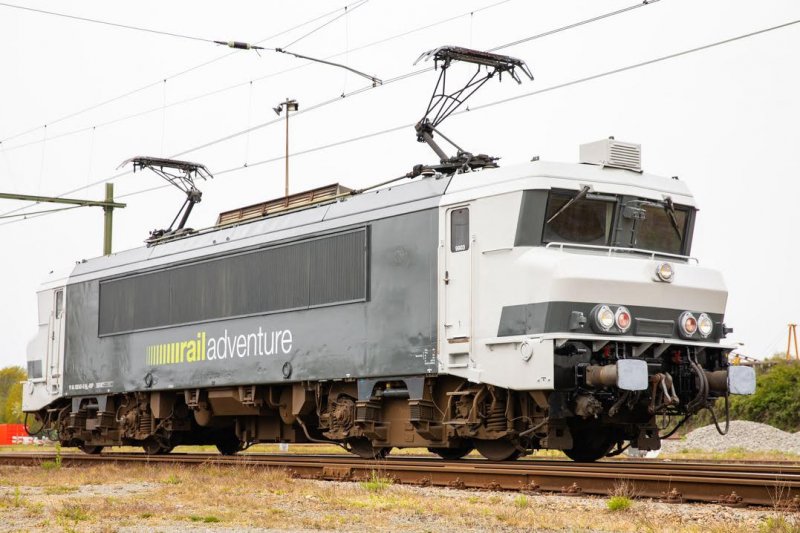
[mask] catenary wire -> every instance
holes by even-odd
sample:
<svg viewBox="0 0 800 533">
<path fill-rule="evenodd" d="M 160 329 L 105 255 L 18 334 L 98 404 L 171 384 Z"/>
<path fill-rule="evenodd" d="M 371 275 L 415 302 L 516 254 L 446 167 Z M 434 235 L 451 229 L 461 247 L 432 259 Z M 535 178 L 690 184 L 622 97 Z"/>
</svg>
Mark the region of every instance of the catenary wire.
<svg viewBox="0 0 800 533">
<path fill-rule="evenodd" d="M 67 114 L 45 123 L 50 126 L 86 113 L 120 100 L 124 99 L 161 84 L 166 79 L 168 81 L 200 69 L 205 67 L 218 61 L 229 57 L 237 53 L 237 51 L 232 51 L 227 53 L 187 68 L 174 74 L 159 79 L 153 82 L 111 98 L 73 112 Z M 316 22 L 358 2 L 353 2 L 351 4 L 335 9 L 269 36 L 256 42 L 259 44 L 272 39 L 279 37 L 309 24 Z M 0 142 L 0 144 L 23 136 L 43 128 L 39 125 L 3 138 Z"/>
<path fill-rule="evenodd" d="M 172 155 L 171 158 L 176 158 L 220 143 L 281 121 L 281 119 L 274 119 L 205 143 Z M 339 101 L 345 98 L 359 94 L 375 88 L 375 85 L 360 88 L 351 92 L 305 108 L 296 112 L 295 115 L 304 114 Z M 104 182 L 132 174 L 132 171 L 125 171 L 87 184 L 81 187 L 64 192 L 60 196 L 74 193 Z M 407 79 L 426 72 L 432 71 L 435 67 L 428 67 L 400 75 L 383 82 L 384 85 Z M 535 38 L 547 36 L 581 25 L 580 23 L 575 23 L 529 37 L 528 41 Z M 32 205 L 26 205 L 1 214 L 10 214 L 25 210 Z M 592 20 L 600 20 L 607 17 L 600 16 L 592 17 Z M 649 5 L 648 2 L 635 5 Z"/>
<path fill-rule="evenodd" d="M 83 207 L 88 207 L 86 206 L 77 205 L 68 207 L 51 209 L 47 210 L 20 213 L 9 215 L 0 215 L 0 219 L 18 218 L 25 219 L 26 217 L 41 216 Z"/>
<path fill-rule="evenodd" d="M 313 61 L 258 77 L 248 81 L 240 82 L 168 103 L 166 109 L 178 106 L 216 95 L 297 70 L 312 65 Z M 513 0 L 503 0 L 482 7 L 384 38 L 350 49 L 349 53 L 364 50 L 407 35 L 456 20 L 474 13 L 487 10 L 512 1 Z M 101 122 L 49 136 L 48 140 L 51 141 L 85 132 L 95 128 L 100 128 L 133 119 L 162 110 L 164 106 L 158 106 Z M 43 126 L 38 126 L 24 132 L 0 141 L 0 149 L 6 152 L 13 151 L 41 143 L 40 139 L 5 147 L 1 146 L 5 142 L 31 132 L 39 130 Z M 118 98 L 132 95 L 136 92 L 162 84 L 163 79 L 131 92 Z M 322 58 L 326 60 L 336 58 L 348 53 L 344 51 Z M 398 81 L 412 76 L 407 74 L 391 79 L 391 81 Z M 623 12 L 647 4 L 637 4 L 619 12 Z M 425 69 L 409 73 L 413 75 L 430 71 L 430 69 Z M 592 18 L 596 20 L 607 18 L 608 14 Z M 79 111 L 63 119 L 74 117 L 83 112 Z M 216 59 L 227 57 L 236 52 L 232 52 Z M 96 106 L 98 107 L 115 100 L 110 100 Z M 217 60 L 213 60 L 201 65 L 203 66 Z M 569 26 L 583 25 L 580 22 Z M 84 109 L 88 111 L 97 107 Z M 344 95 L 351 96 L 352 92 Z"/>
<path fill-rule="evenodd" d="M 170 32 L 126 24 L 118 23 L 85 17 L 24 6 L 0 2 L 0 7 L 4 7 L 27 11 L 75 20 L 114 27 L 130 30 L 138 31 L 184 39 L 214 43 L 212 39 Z"/>
<path fill-rule="evenodd" d="M 315 28 L 282 47 L 284 49 L 294 45 L 336 21 L 369 2 L 369 0 L 362 0 L 351 5 L 353 8 L 348 11 L 348 6 L 345 5 L 344 12 L 339 15 Z"/>
<path fill-rule="evenodd" d="M 507 103 L 513 101 L 561 89 L 614 75 L 717 47 L 792 26 L 800 23 L 800 19 L 755 31 L 696 47 L 618 68 L 591 75 L 513 97 L 498 100 L 456 112 L 454 116 Z M 415 124 L 409 123 L 393 127 L 296 152 L 290 154 L 291 157 L 307 154 L 383 135 L 411 127 Z M 231 168 L 214 173 L 216 176 L 223 175 L 248 168 L 281 160 L 285 157 L 283 155 L 252 163 Z M 128 197 L 169 187 L 167 185 L 126 193 L 123 197 Z M 0 226 L 20 222 L 16 220 L 0 224 Z"/>
<path fill-rule="evenodd" d="M 511 47 L 531 41 L 536 39 L 567 30 L 572 29 L 598 21 L 625 13 L 655 3 L 661 0 L 643 0 L 642 2 L 594 17 L 582 20 L 575 23 L 552 30 L 527 37 L 489 49 L 490 52 Z"/>
</svg>

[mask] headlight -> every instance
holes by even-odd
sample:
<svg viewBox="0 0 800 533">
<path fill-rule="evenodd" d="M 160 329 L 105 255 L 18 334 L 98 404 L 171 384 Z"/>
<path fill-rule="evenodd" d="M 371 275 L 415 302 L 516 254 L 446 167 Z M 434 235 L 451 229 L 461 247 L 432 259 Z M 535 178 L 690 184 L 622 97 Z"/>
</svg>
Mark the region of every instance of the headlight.
<svg viewBox="0 0 800 533">
<path fill-rule="evenodd" d="M 609 330 L 613 327 L 615 322 L 615 318 L 614 314 L 610 308 L 606 305 L 602 305 L 597 311 L 595 315 L 595 320 L 598 327 L 605 331 Z"/>
<path fill-rule="evenodd" d="M 664 262 L 657 265 L 656 270 L 656 275 L 659 280 L 666 282 L 672 282 L 674 278 L 674 270 L 671 264 L 667 262 Z"/>
<path fill-rule="evenodd" d="M 684 337 L 691 337 L 697 331 L 698 327 L 697 320 L 691 312 L 685 311 L 687 312 L 682 313 L 679 319 L 679 325 L 681 332 Z"/>
<path fill-rule="evenodd" d="M 705 313 L 702 313 L 697 320 L 697 329 L 703 337 L 708 337 L 713 332 L 714 326 L 713 322 L 709 316 Z"/>
<path fill-rule="evenodd" d="M 620 331 L 624 333 L 630 328 L 632 321 L 631 315 L 627 308 L 623 306 L 617 308 L 615 315 L 615 322 L 617 327 Z"/>
</svg>

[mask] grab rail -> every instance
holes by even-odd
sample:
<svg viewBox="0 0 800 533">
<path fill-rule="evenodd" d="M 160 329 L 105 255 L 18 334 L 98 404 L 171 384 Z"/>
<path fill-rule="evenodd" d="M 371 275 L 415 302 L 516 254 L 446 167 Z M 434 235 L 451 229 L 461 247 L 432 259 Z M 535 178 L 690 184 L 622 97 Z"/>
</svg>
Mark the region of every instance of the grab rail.
<svg viewBox="0 0 800 533">
<path fill-rule="evenodd" d="M 636 248 L 630 248 L 615 246 L 592 245 L 576 243 L 558 242 L 550 242 L 545 245 L 546 249 L 557 248 L 562 251 L 566 248 L 586 249 L 591 250 L 606 251 L 609 258 L 614 253 L 633 253 L 648 256 L 654 260 L 658 257 L 667 258 L 688 262 L 693 261 L 699 265 L 699 259 L 694 257 Z"/>
</svg>

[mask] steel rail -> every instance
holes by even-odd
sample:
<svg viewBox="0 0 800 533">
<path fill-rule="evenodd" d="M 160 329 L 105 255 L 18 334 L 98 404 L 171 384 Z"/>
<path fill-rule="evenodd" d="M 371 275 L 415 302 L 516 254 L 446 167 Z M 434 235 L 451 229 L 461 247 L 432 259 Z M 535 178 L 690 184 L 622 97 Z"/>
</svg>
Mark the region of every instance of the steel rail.
<svg viewBox="0 0 800 533">
<path fill-rule="evenodd" d="M 110 452 L 99 455 L 64 453 L 59 456 L 62 467 L 76 467 L 109 462 L 117 464 L 204 464 L 256 468 L 285 468 L 296 477 L 343 481 L 355 481 L 368 479 L 376 474 L 403 483 L 443 487 L 554 492 L 572 495 L 606 495 L 616 493 L 623 484 L 627 492 L 637 497 L 664 498 L 668 501 L 693 501 L 745 505 L 788 506 L 796 508 L 800 505 L 800 464 L 740 464 L 692 462 L 606 461 L 584 464 L 567 461 L 525 460 L 510 462 L 494 462 L 478 459 L 447 461 L 436 458 L 410 457 L 397 457 L 371 461 L 343 455 L 309 455 L 241 454 L 237 456 L 223 456 L 216 454 L 176 454 L 151 456 L 133 453 Z M 37 466 L 57 459 L 54 453 L 0 453 L 0 465 Z"/>
</svg>

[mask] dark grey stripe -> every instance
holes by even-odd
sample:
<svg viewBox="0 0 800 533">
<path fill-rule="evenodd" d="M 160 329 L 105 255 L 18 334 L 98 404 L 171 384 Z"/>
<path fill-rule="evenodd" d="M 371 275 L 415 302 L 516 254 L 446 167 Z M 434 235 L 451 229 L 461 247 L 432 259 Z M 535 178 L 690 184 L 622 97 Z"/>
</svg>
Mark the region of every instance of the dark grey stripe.
<svg viewBox="0 0 800 533">
<path fill-rule="evenodd" d="M 498 337 L 555 332 L 595 333 L 590 324 L 590 313 L 597 303 L 589 303 L 556 301 L 517 305 L 503 307 L 498 332 Z M 677 323 L 679 316 L 687 309 L 673 309 L 649 306 L 627 306 L 635 322 L 628 334 L 674 338 L 679 338 Z M 721 337 L 723 314 L 707 313 L 716 325 L 714 331 L 708 339 L 717 340 Z M 570 321 L 573 311 L 583 313 L 587 320 L 586 326 L 570 328 Z M 697 318 L 703 310 L 691 310 Z M 693 340 L 703 340 L 697 333 Z M 616 305 L 626 305 L 609 303 L 612 308 Z"/>
</svg>

